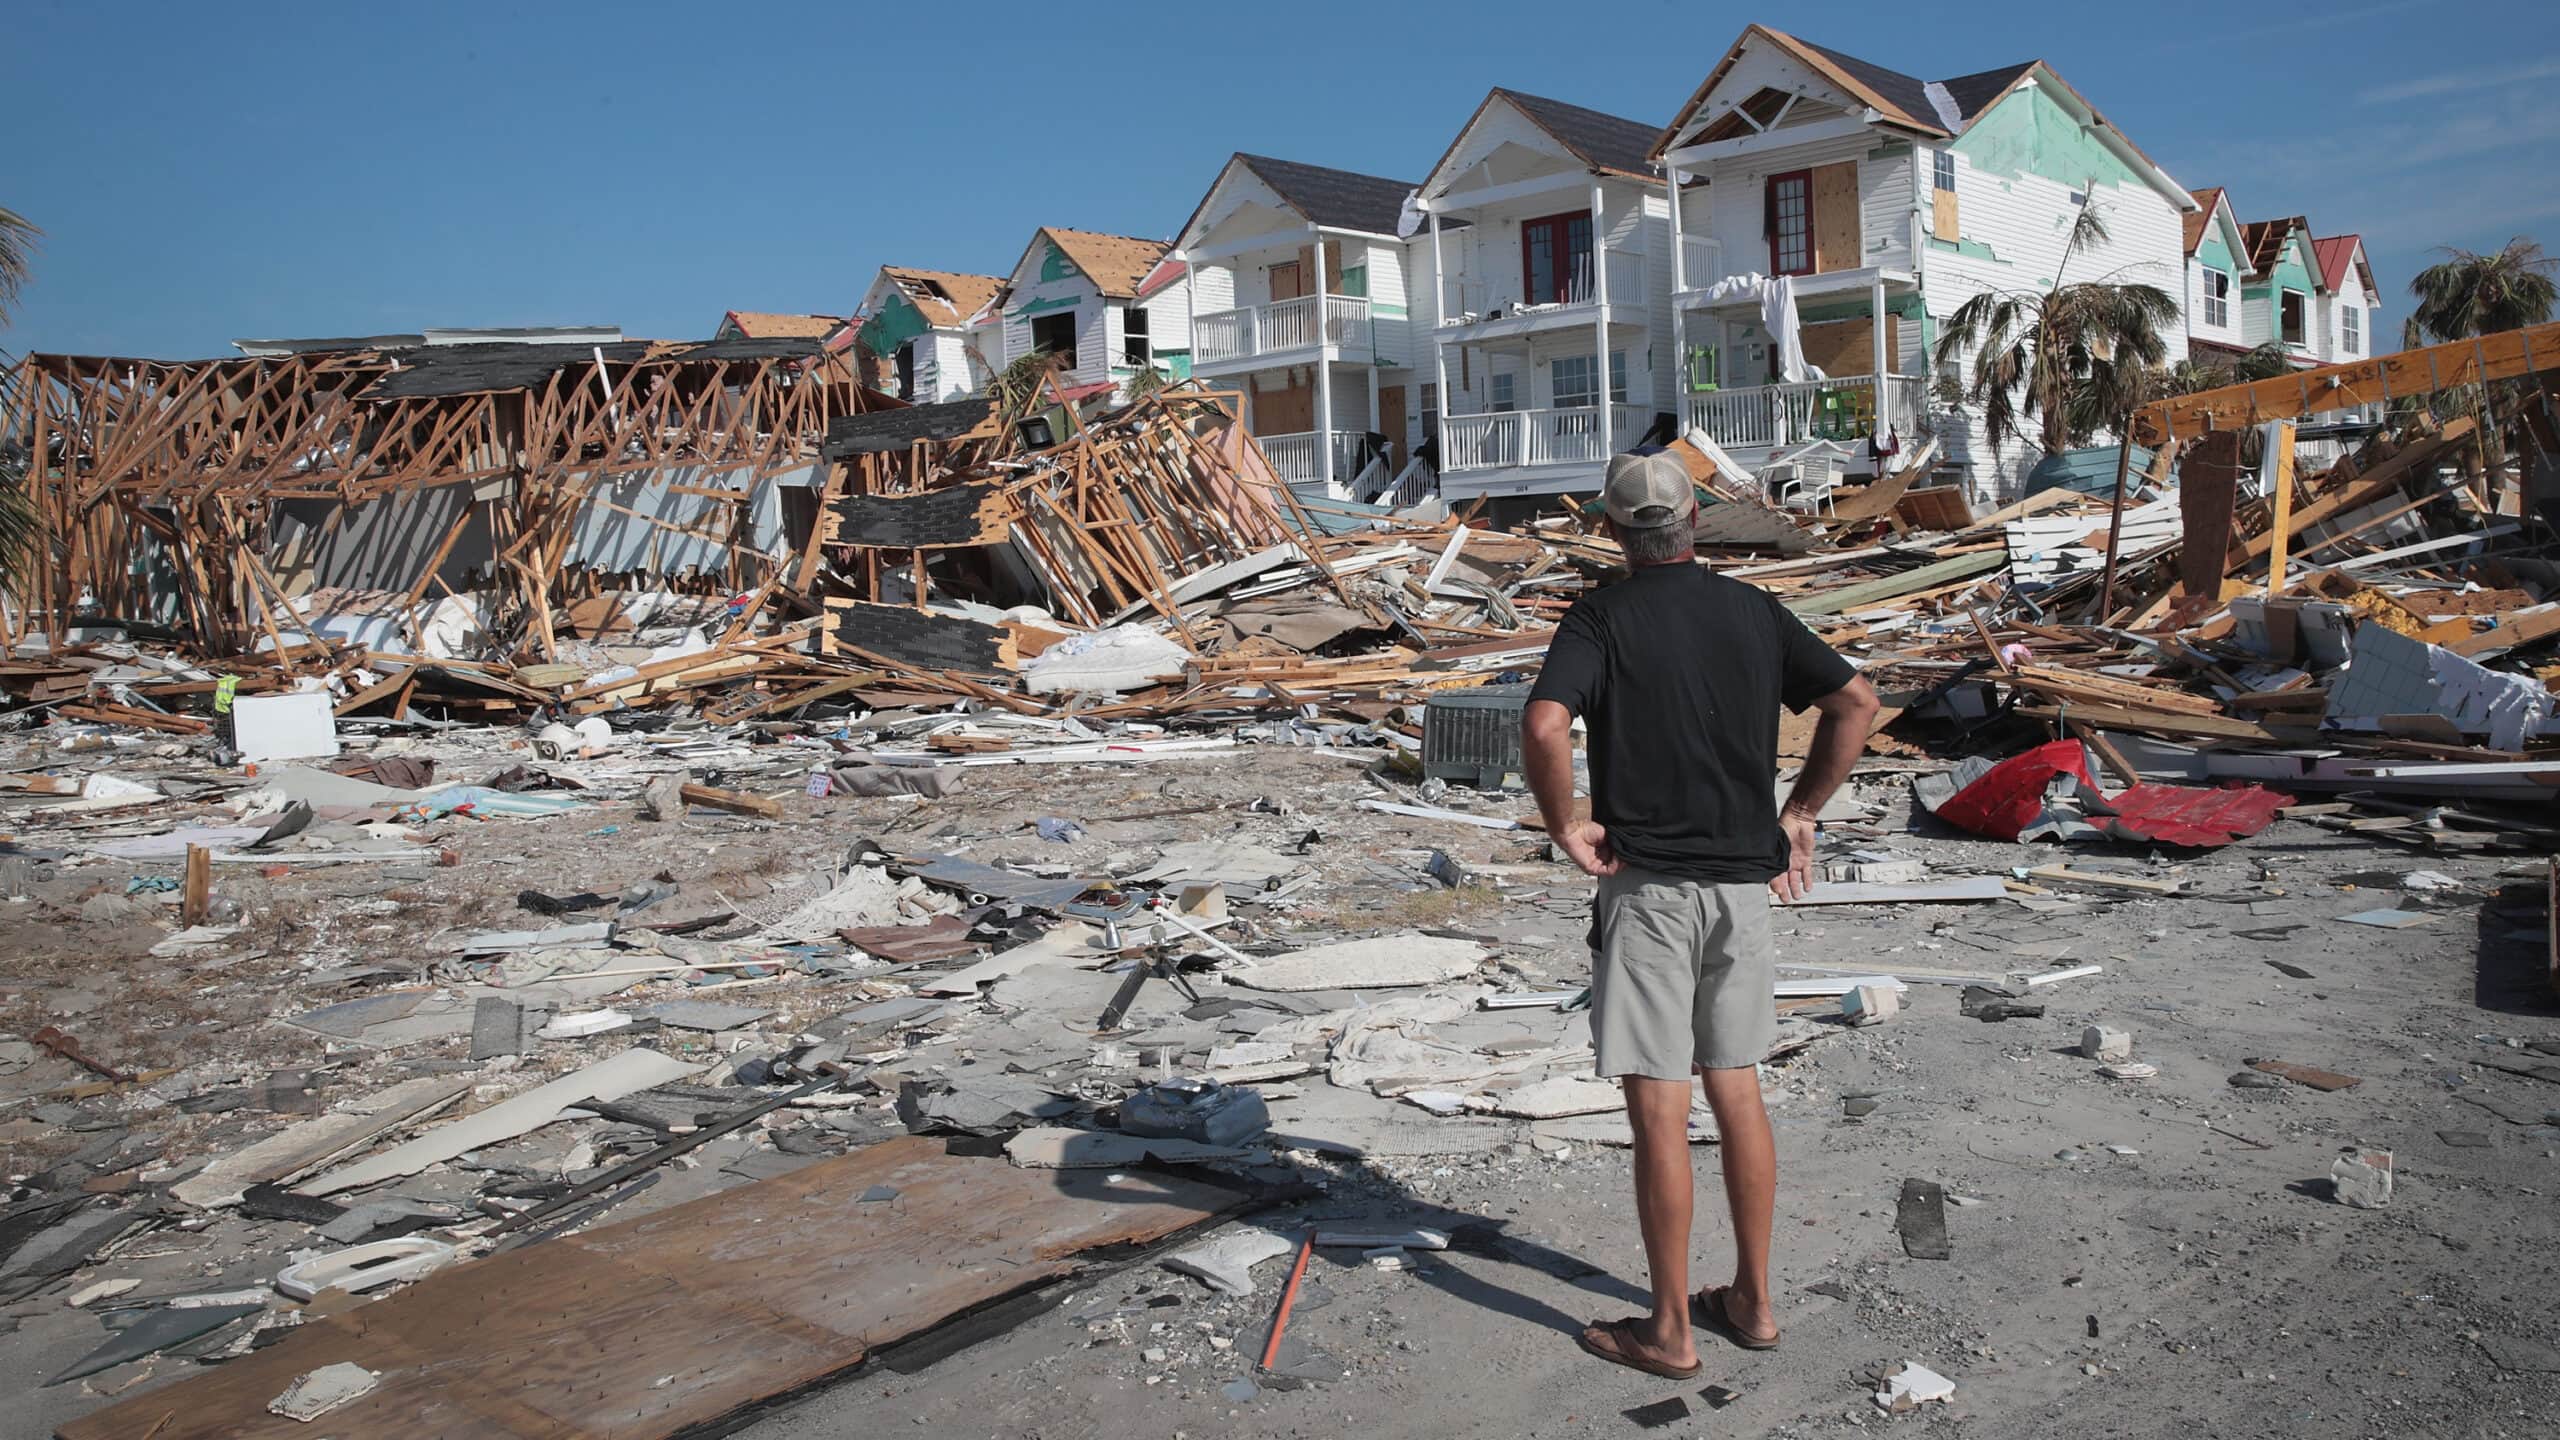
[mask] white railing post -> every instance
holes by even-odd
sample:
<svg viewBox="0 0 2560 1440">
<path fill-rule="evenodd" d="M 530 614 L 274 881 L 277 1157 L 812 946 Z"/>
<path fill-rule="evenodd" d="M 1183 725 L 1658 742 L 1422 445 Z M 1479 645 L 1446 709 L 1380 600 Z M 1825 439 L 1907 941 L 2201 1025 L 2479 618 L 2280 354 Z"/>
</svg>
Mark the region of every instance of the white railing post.
<svg viewBox="0 0 2560 1440">
<path fill-rule="evenodd" d="M 1333 428 L 1329 354 L 1322 346 L 1321 322 L 1327 294 L 1325 239 L 1321 231 L 1310 226 L 1314 241 L 1312 260 L 1315 301 L 1313 307 L 1317 320 L 1315 340 L 1318 344 L 1316 373 L 1317 395 L 1316 416 L 1321 477 L 1330 495 L 1334 478 L 1330 438 Z"/>
<path fill-rule="evenodd" d="M 1434 301 L 1431 332 L 1435 372 L 1434 411 L 1440 417 L 1434 439 L 1436 452 L 1443 467 L 1450 463 L 1448 419 L 1455 410 L 1447 386 L 1446 344 L 1440 333 L 1447 322 L 1440 214 L 1435 204 L 1427 212 L 1431 243 Z"/>
<path fill-rule="evenodd" d="M 1589 188 L 1592 235 L 1591 255 L 1594 278 L 1595 400 L 1604 416 L 1610 399 L 1609 310 L 1604 195 L 1602 183 L 1595 177 Z"/>
<path fill-rule="evenodd" d="M 1669 233 L 1671 248 L 1671 325 L 1673 348 L 1675 423 L 1685 425 L 1690 383 L 1686 337 L 1685 310 L 1681 297 L 1687 286 L 1685 260 L 1686 244 L 1682 224 L 1682 171 L 1676 166 L 1666 166 L 1670 219 Z"/>
</svg>

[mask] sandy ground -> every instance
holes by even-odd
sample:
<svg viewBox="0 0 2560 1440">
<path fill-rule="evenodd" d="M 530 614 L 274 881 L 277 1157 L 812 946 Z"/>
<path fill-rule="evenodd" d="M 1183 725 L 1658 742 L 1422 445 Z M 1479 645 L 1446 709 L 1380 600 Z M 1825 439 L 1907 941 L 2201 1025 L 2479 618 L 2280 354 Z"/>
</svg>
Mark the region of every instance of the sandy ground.
<svg viewBox="0 0 2560 1440">
<path fill-rule="evenodd" d="M 2539 859 L 2436 857 L 2282 821 L 2259 838 L 2195 859 L 2107 851 L 2103 860 L 2187 889 L 2040 914 L 2011 904 L 1804 909 L 1781 917 L 1782 959 L 1995 973 L 2088 961 L 2105 972 L 2045 987 L 2046 1016 L 1991 1024 L 1959 1015 L 1955 986 L 1915 984 L 1894 1022 L 1824 1037 L 1768 1068 L 1783 1171 L 1777 1263 L 1784 1345 L 1749 1355 L 1702 1335 L 1705 1372 L 1679 1384 L 1603 1367 L 1570 1343 L 1581 1322 L 1638 1309 L 1644 1277 L 1622 1150 L 1507 1143 L 1475 1155 L 1307 1165 L 1323 1193 L 1256 1218 L 1292 1235 L 1317 1222 L 1438 1226 L 1458 1242 L 1391 1271 L 1322 1253 L 1291 1325 L 1287 1384 L 1248 1382 L 1286 1261 L 1263 1264 L 1258 1295 L 1229 1299 L 1141 1260 L 1045 1294 L 1046 1309 L 955 1353 L 893 1360 L 753 1418 L 736 1433 L 769 1439 L 883 1432 L 1004 1437 L 1806 1435 L 1883 1427 L 1965 1436 L 2532 1436 L 2560 1434 L 2560 1209 L 2559 1087 L 2475 1062 L 2550 1060 L 2518 1046 L 2560 1037 L 2540 965 Z M 1495 926 L 1535 910 L 1515 900 L 1461 904 L 1386 874 L 1438 846 L 1474 863 L 1532 863 L 1534 837 L 1355 813 L 1360 777 L 1340 760 L 1260 752 L 1127 770 L 985 772 L 933 805 L 794 799 L 789 822 L 640 827 L 620 800 L 565 818 L 450 829 L 460 864 L 391 875 L 303 874 L 241 885 L 261 954 L 175 964 L 141 955 L 166 929 L 151 915 L 77 922 L 72 909 L 109 871 L 67 866 L 5 922 L 0 1024 L 19 1037 L 50 1019 L 132 1066 L 314 1064 L 314 1038 L 267 1022 L 312 1003 L 295 989 L 314 969 L 408 950 L 455 926 L 525 924 L 509 898 L 520 885 L 608 890 L 666 872 L 693 898 L 778 906 L 805 889 L 802 869 L 862 835 L 970 846 L 977 858 L 1042 858 L 1028 816 L 1087 816 L 1091 857 L 1142 857 L 1170 840 L 1236 833 L 1266 845 L 1313 828 L 1320 884 L 1275 924 Z M 29 1437 L 194 1366 L 168 1357 L 43 1390 L 37 1382 L 101 1338 L 56 1288 L 0 1310 L 0 1373 L 14 1397 L 0 1435 Z M 161 1230 L 89 1274 L 138 1274 L 157 1292 L 269 1277 L 297 1227 L 221 1216 L 199 1230 Z M 1910 832 L 1898 780 L 1876 780 L 1878 848 L 1960 875 L 2052 862 L 2055 851 Z M 1896 1197 L 1908 1177 L 1946 1186 L 1951 1258 L 1910 1259 L 1895 1233 Z M 2398 1187 L 2387 1210 L 2337 1204 L 2327 1174 L 2344 1148 L 2393 1150 Z M 1896 1419 L 1869 1403 L 1876 1375 L 1908 1360 L 1953 1378 L 1954 1401 Z M 35 1120 L 24 1096 L 8 1108 L 11 1173 L 52 1166 L 85 1137 Z M 2073 1049 L 2085 1024 L 2127 1029 L 2156 1079 L 2109 1081 Z M 1699 1146 L 1698 1282 L 1730 1263 L 1712 1145 Z M 2247 1057 L 2288 1059 L 2362 1077 L 2351 1090 L 2234 1087 Z M 214 1120 L 158 1112 L 122 1118 L 173 1161 L 228 1135 Z M 824 984 L 792 982 L 774 1031 L 842 1006 Z M 2341 924 L 2338 916 L 2401 903 L 2433 914 L 2405 931 Z M 707 1166 L 616 1216 L 738 1182 Z M 2402 894 L 2398 877 L 2428 868 L 2453 888 Z M 1545 985 L 1578 983 L 1579 956 L 1555 953 Z M 1114 823 L 1094 817 L 1198 806 L 1199 813 Z M 1584 882 L 1548 866 L 1542 888 L 1562 898 Z"/>
</svg>

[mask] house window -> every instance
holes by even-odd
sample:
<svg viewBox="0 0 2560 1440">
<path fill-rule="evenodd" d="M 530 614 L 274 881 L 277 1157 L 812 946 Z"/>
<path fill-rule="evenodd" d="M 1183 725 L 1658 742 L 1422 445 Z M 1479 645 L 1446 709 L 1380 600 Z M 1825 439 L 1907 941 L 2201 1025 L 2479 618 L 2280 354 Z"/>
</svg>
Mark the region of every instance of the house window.
<svg viewBox="0 0 2560 1440">
<path fill-rule="evenodd" d="M 1150 329 L 1150 312 L 1143 306 L 1132 305 L 1127 308 L 1124 315 L 1124 363 L 1131 368 L 1146 368 L 1152 365 Z"/>
<path fill-rule="evenodd" d="M 1365 264 L 1344 266 L 1339 273 L 1338 286 L 1333 293 L 1352 298 L 1366 298 L 1368 294 L 1368 281 L 1367 268 Z"/>
<path fill-rule="evenodd" d="M 917 399 L 915 341 L 911 340 L 897 348 L 895 365 L 899 396 L 910 401 Z"/>
<path fill-rule="evenodd" d="M 1557 356 L 1550 361 L 1551 403 L 1558 408 L 1590 407 L 1598 403 L 1595 361 L 1591 355 Z"/>
<path fill-rule="evenodd" d="M 2307 298 L 2303 292 L 2287 289 L 2280 292 L 2279 307 L 2281 340 L 2287 345 L 2302 346 L 2307 344 Z"/>
<path fill-rule="evenodd" d="M 1593 227 L 1589 212 L 1574 212 L 1522 221 L 1523 281 L 1524 304 L 1568 303 L 1590 298 Z"/>
<path fill-rule="evenodd" d="M 1811 171 L 1798 171 L 1771 176 L 1767 183 L 1767 219 L 1772 273 L 1798 276 L 1813 272 L 1812 240 Z"/>
<path fill-rule="evenodd" d="M 1034 317 L 1031 322 L 1032 351 L 1054 356 L 1065 369 L 1072 371 L 1077 368 L 1076 310 L 1071 309 L 1051 314 Z"/>
<path fill-rule="evenodd" d="M 1508 412 L 1516 409 L 1515 375 L 1507 373 L 1499 373 L 1489 376 L 1490 394 L 1489 410 L 1495 412 Z"/>
<path fill-rule="evenodd" d="M 2362 311 L 2358 306 L 2341 304 L 2341 348 L 2344 353 L 2353 354 L 2361 353 Z"/>
<path fill-rule="evenodd" d="M 1952 151 L 1941 149 L 1933 155 L 1933 182 L 1935 191 L 1952 194 L 1956 188 L 1955 160 Z"/>
<path fill-rule="evenodd" d="M 1610 398 L 1613 403 L 1622 404 L 1627 403 L 1627 363 L 1625 351 L 1610 352 Z"/>
<path fill-rule="evenodd" d="M 2204 325 L 2220 328 L 2228 328 L 2230 324 L 2230 304 L 2231 278 L 2228 272 L 2207 266 L 2201 273 L 2201 320 Z"/>
</svg>

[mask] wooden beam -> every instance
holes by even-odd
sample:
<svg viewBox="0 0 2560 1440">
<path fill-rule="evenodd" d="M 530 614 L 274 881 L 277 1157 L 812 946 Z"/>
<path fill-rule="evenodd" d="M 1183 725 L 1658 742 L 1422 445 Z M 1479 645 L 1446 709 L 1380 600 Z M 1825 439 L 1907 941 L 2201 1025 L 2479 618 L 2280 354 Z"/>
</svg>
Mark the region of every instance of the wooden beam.
<svg viewBox="0 0 2560 1440">
<path fill-rule="evenodd" d="M 2134 435 L 2140 443 L 2157 446 L 2216 430 L 2250 425 L 2270 419 L 2298 419 L 2433 393 L 2458 385 L 2520 377 L 2560 368 L 2560 321 L 2489 336 L 2414 349 L 2352 363 L 2311 368 L 2285 375 L 2154 402 L 2134 414 Z"/>
</svg>

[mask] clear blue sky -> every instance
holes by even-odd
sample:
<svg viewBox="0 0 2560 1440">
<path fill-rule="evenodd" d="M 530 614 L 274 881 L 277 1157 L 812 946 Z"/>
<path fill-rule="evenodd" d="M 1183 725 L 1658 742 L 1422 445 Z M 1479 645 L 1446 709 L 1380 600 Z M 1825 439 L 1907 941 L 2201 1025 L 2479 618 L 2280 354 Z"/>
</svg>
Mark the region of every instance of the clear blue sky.
<svg viewBox="0 0 2560 1440">
<path fill-rule="evenodd" d="M 0 348 L 176 357 L 228 354 L 232 337 L 353 334 L 445 325 L 613 323 L 635 336 L 706 337 L 725 309 L 845 312 L 882 262 L 1001 273 L 1043 222 L 1167 238 L 1234 149 L 1412 179 L 1437 156 L 1486 89 L 1498 84 L 1661 123 L 1754 18 L 1927 79 L 2046 58 L 2184 184 L 2231 186 L 2243 219 L 2308 213 L 2317 232 L 2366 235 L 2394 336 L 2409 276 L 2442 244 L 2487 248 L 2538 229 L 2560 251 L 2560 190 L 2549 165 L 2560 127 L 2560 6 L 2544 1 L 2350 0 L 2293 11 L 2227 5 L 1861 4 L 1755 10 L 1655 0 L 1614 4 L 1303 0 L 1279 7 L 542 0 L 497 5 L 13 0 L 0 15 L 0 90 L 13 114 L 0 199 L 47 230 L 20 318 Z"/>
</svg>

